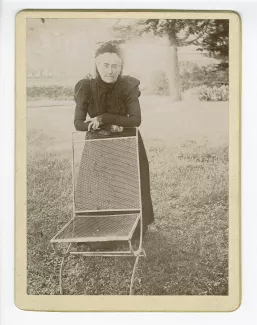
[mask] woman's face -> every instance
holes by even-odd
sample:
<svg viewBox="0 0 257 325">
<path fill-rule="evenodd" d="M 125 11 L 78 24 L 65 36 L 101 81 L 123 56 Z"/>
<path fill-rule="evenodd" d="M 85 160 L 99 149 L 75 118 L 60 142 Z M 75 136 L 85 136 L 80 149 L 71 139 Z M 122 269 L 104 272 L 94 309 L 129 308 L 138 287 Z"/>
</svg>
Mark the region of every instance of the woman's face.
<svg viewBox="0 0 257 325">
<path fill-rule="evenodd" d="M 120 58 L 114 53 L 103 53 L 105 54 L 101 54 L 97 57 L 96 62 L 97 69 L 100 75 L 102 80 L 107 83 L 114 83 L 117 79 L 120 73 L 121 73 L 122 63 Z"/>
</svg>

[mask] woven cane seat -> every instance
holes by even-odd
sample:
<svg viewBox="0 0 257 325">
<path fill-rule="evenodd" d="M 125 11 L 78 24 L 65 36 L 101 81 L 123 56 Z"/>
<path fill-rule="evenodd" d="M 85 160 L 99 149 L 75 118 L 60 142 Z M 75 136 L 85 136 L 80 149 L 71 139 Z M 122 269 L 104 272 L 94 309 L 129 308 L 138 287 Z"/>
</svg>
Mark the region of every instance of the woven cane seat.
<svg viewBox="0 0 257 325">
<path fill-rule="evenodd" d="M 113 241 L 111 240 L 119 241 L 123 241 L 130 240 L 132 236 L 134 230 L 138 222 L 139 218 L 139 214 L 120 214 L 122 215 L 89 216 L 79 216 L 75 218 L 72 222 L 68 223 L 64 229 L 58 234 L 53 238 L 52 242 L 85 242 L 108 241 Z"/>
</svg>

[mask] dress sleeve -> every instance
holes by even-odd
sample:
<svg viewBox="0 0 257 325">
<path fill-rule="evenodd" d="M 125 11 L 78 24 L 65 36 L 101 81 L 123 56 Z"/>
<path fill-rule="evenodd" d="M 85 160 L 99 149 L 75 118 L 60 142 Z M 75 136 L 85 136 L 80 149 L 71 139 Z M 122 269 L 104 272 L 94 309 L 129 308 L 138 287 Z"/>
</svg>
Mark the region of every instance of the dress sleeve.
<svg viewBox="0 0 257 325">
<path fill-rule="evenodd" d="M 86 119 L 87 115 L 87 102 L 88 98 L 87 93 L 87 89 L 89 86 L 87 80 L 83 79 L 78 82 L 75 86 L 74 95 L 74 99 L 76 104 L 74 118 L 74 125 L 76 130 L 79 131 L 87 131 L 89 122 L 83 123 Z"/>
<path fill-rule="evenodd" d="M 139 100 L 140 92 L 139 87 L 138 87 L 140 82 L 136 79 L 131 77 L 128 83 L 128 85 L 127 89 L 125 93 L 125 104 L 127 108 L 128 116 L 124 116 L 106 113 L 105 113 L 99 117 L 100 122 L 104 124 L 111 124 L 120 126 L 125 127 L 136 127 L 140 126 L 141 122 L 141 110 Z"/>
</svg>

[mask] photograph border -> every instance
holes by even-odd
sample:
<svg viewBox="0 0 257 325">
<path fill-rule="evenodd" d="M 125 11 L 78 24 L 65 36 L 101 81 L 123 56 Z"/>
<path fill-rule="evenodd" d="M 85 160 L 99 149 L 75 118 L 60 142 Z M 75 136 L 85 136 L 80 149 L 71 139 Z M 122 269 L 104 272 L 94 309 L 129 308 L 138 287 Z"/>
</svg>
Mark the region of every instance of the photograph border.
<svg viewBox="0 0 257 325">
<path fill-rule="evenodd" d="M 15 95 L 15 108 L 16 112 L 15 123 L 15 263 L 15 305 L 19 308 L 25 310 L 52 311 L 178 311 L 182 312 L 197 311 L 234 311 L 240 306 L 241 300 L 241 181 L 241 88 L 241 20 L 239 15 L 236 11 L 180 10 L 147 10 L 143 9 L 135 10 L 114 10 L 110 9 L 102 10 L 22 10 L 16 14 L 16 37 L 15 62 L 16 66 Z M 68 19 L 105 18 L 126 18 L 186 19 L 229 19 L 230 23 L 229 34 L 229 255 L 229 296 L 112 296 L 74 295 L 70 296 L 50 295 L 27 295 L 27 176 L 26 172 L 27 164 L 27 140 L 26 117 L 26 22 L 28 18 L 64 18 Z"/>
</svg>

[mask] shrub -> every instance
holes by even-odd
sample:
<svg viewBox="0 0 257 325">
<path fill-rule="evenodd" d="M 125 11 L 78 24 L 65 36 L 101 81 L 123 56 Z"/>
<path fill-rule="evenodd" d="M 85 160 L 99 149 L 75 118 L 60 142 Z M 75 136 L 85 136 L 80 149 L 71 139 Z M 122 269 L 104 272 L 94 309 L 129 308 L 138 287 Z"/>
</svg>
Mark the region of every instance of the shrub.
<svg viewBox="0 0 257 325">
<path fill-rule="evenodd" d="M 205 85 L 209 88 L 213 88 L 213 89 L 228 85 L 228 70 L 221 71 L 219 70 L 215 70 L 215 67 L 213 65 L 205 66 L 198 66 L 197 64 L 190 62 L 184 62 L 180 64 L 180 81 L 182 93 L 186 91 L 193 88 L 200 88 Z M 167 75 L 164 71 L 156 71 L 152 76 L 152 80 L 150 81 L 150 85 L 145 93 L 147 94 L 162 95 L 169 95 L 169 83 Z M 220 97 L 223 99 L 212 99 L 215 100 L 227 100 L 225 94 L 227 88 L 221 89 L 225 93 Z M 216 91 L 219 93 L 221 91 Z M 215 97 L 214 95 L 210 97 Z M 219 98 L 220 96 L 215 96 Z"/>
<path fill-rule="evenodd" d="M 74 88 L 72 87 L 57 85 L 43 85 L 37 86 L 33 86 L 27 87 L 27 97 L 33 99 L 41 98 L 58 99 L 72 99 L 74 94 Z"/>
<path fill-rule="evenodd" d="M 191 88 L 198 87 L 202 85 L 207 85 L 205 86 L 211 87 L 219 85 L 228 85 L 228 69 L 223 70 L 219 70 L 213 65 L 204 66 L 200 66 L 195 63 L 191 62 L 180 62 L 180 78 L 182 91 L 185 91 Z"/>
<path fill-rule="evenodd" d="M 147 86 L 145 88 L 141 88 L 142 94 L 149 95 L 160 95 L 162 96 L 169 95 L 169 88 L 168 79 L 165 72 L 163 71 L 156 71 L 152 73 L 151 76 L 150 80 L 147 82 Z"/>
<path fill-rule="evenodd" d="M 204 85 L 204 86 L 199 87 L 199 100 L 202 101 L 228 101 L 229 97 L 229 87 L 224 85 L 220 87 L 215 87 L 217 86 L 212 87 L 208 87 Z"/>
<path fill-rule="evenodd" d="M 154 94 L 159 95 L 168 95 L 169 93 L 169 86 L 168 79 L 165 73 L 163 72 L 159 72 L 155 77 L 153 82 L 153 86 Z"/>
</svg>

